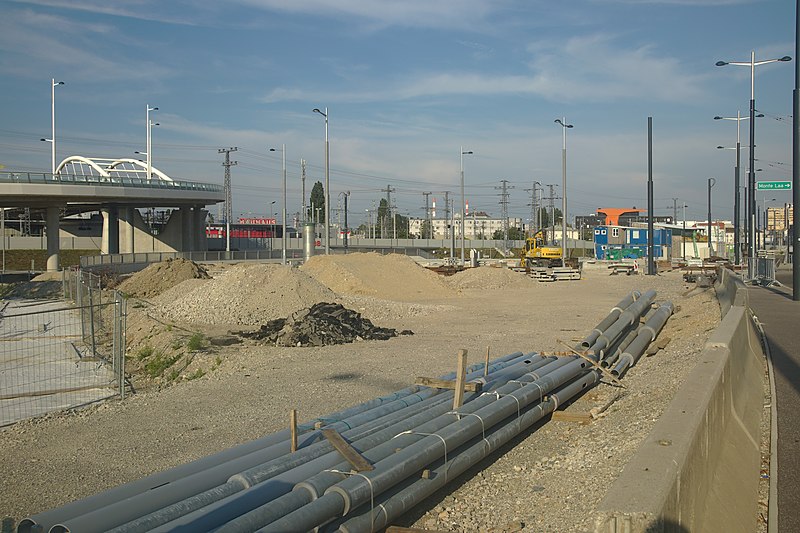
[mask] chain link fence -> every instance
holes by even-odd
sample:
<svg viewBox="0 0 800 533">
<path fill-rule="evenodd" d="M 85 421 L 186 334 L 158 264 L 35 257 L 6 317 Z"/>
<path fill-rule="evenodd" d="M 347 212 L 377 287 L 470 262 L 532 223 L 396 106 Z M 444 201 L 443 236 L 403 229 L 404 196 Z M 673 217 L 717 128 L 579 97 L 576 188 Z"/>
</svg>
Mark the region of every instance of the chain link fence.
<svg viewBox="0 0 800 533">
<path fill-rule="evenodd" d="M 97 275 L 77 269 L 63 271 L 63 300 L 49 299 L 23 299 L 5 300 L 0 305 L 0 426 L 52 412 L 77 407 L 115 396 L 124 398 L 126 385 L 124 364 L 125 342 L 126 301 L 118 291 L 102 291 L 101 280 Z"/>
</svg>

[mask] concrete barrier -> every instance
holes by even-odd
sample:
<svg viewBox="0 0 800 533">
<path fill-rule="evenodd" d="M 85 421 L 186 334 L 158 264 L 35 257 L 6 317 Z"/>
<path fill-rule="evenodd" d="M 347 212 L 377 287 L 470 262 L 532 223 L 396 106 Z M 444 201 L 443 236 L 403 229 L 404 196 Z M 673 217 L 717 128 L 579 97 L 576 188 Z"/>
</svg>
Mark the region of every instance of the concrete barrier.
<svg viewBox="0 0 800 533">
<path fill-rule="evenodd" d="M 719 285 L 729 304 L 720 325 L 710 337 L 697 364 L 652 430 L 599 505 L 595 531 L 604 533 L 677 531 L 682 532 L 718 532 L 753 531 L 756 527 L 760 458 L 760 425 L 763 403 L 764 354 L 746 305 L 746 294 L 740 281 L 731 271 L 723 271 Z"/>
</svg>

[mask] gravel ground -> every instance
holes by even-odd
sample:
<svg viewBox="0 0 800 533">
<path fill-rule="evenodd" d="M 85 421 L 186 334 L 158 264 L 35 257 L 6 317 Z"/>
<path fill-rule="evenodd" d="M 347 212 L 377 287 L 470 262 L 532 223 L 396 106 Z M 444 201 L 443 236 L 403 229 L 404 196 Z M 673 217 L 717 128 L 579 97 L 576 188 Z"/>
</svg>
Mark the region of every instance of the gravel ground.
<svg viewBox="0 0 800 533">
<path fill-rule="evenodd" d="M 406 290 L 403 301 L 388 301 L 377 296 L 364 297 L 364 283 L 355 283 L 361 294 L 338 294 L 338 301 L 363 313 L 379 326 L 413 330 L 413 336 L 319 348 L 292 348 L 246 345 L 208 347 L 208 357 L 222 362 L 204 377 L 74 412 L 23 422 L 0 431 L 0 515 L 18 519 L 279 430 L 287 425 L 290 409 L 297 409 L 303 421 L 406 387 L 419 375 L 436 376 L 454 370 L 457 349 L 468 349 L 470 363 L 482 360 L 489 346 L 493 357 L 517 351 L 559 351 L 581 339 L 631 290 L 656 289 L 658 301 L 672 300 L 677 310 L 661 334 L 672 341 L 653 357 L 644 357 L 624 377 L 625 390 L 602 383 L 565 409 L 582 414 L 616 399 L 600 417 L 587 424 L 553 421 L 521 437 L 455 481 L 397 524 L 448 531 L 592 531 L 594 509 L 693 367 L 706 338 L 719 322 L 719 308 L 712 289 L 697 289 L 683 282 L 680 272 L 666 272 L 657 276 L 610 276 L 605 268 L 586 269 L 581 281 L 539 283 L 522 275 L 501 283 L 485 268 L 489 289 L 465 288 L 482 286 L 478 280 L 448 280 L 450 295 L 420 295 L 411 302 Z M 216 303 L 208 298 L 189 307 L 206 317 L 213 316 Z M 401 275 L 383 279 L 381 283 L 413 284 Z M 266 280 L 263 275 L 237 278 L 251 293 L 256 289 L 240 280 Z M 155 307 L 130 308 L 131 315 L 154 312 Z M 192 286 L 217 281 L 188 280 Z M 232 275 L 227 269 L 216 278 Z M 192 318 L 182 307 L 183 319 Z M 228 309 L 223 316 L 236 318 Z"/>
</svg>

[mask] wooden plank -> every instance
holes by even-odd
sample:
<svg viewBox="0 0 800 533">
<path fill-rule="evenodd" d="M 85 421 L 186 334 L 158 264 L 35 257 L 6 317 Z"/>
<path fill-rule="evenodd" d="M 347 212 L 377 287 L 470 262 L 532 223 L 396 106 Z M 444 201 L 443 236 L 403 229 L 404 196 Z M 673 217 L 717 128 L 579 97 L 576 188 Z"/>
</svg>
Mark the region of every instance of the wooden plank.
<svg viewBox="0 0 800 533">
<path fill-rule="evenodd" d="M 484 374 L 485 378 L 488 374 L 488 370 L 490 355 L 490 346 L 487 346 L 485 361 Z"/>
<path fill-rule="evenodd" d="M 467 360 L 467 350 L 461 349 L 458 354 L 456 377 L 456 385 L 454 397 L 453 409 L 456 410 L 463 404 L 464 389 L 465 383 Z"/>
<path fill-rule="evenodd" d="M 456 381 L 452 380 L 443 380 L 425 377 L 417 377 L 414 384 L 419 385 L 452 390 L 456 388 Z M 468 392 L 480 392 L 482 389 L 482 383 L 478 382 L 466 382 L 464 385 L 464 390 Z"/>
<path fill-rule="evenodd" d="M 323 435 L 333 446 L 353 467 L 357 472 L 374 470 L 374 466 L 354 448 L 335 430 L 331 428 L 327 428 L 322 430 Z"/>
<path fill-rule="evenodd" d="M 297 410 L 293 409 L 290 412 L 290 430 L 291 436 L 290 447 L 290 451 L 293 452 L 297 451 Z"/>
<path fill-rule="evenodd" d="M 442 530 L 435 530 L 414 528 L 410 528 L 398 526 L 389 526 L 385 531 L 385 533 L 447 533 Z"/>
<path fill-rule="evenodd" d="M 589 422 L 593 419 L 591 413 L 576 412 L 558 411 L 554 411 L 551 418 L 554 421 L 583 422 L 584 423 Z"/>
</svg>

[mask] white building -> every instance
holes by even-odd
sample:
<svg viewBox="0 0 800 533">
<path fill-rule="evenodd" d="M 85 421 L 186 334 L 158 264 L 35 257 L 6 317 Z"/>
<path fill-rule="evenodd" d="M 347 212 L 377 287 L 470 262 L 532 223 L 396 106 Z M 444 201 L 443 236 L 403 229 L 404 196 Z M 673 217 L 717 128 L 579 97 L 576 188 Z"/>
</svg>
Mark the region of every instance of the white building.
<svg viewBox="0 0 800 533">
<path fill-rule="evenodd" d="M 491 239 L 495 231 L 504 229 L 504 219 L 489 217 L 486 213 L 476 212 L 465 217 L 464 224 L 464 235 L 466 239 Z M 450 225 L 452 221 L 439 218 L 434 218 L 431 222 L 433 232 L 432 239 L 443 239 L 452 237 Z M 418 218 L 411 218 L 409 222 L 410 226 L 410 234 L 417 238 L 421 238 L 423 225 L 426 219 Z M 508 218 L 508 228 L 516 227 L 520 229 L 524 229 L 522 218 Z M 456 214 L 454 220 L 455 238 L 461 238 L 460 214 Z"/>
</svg>

